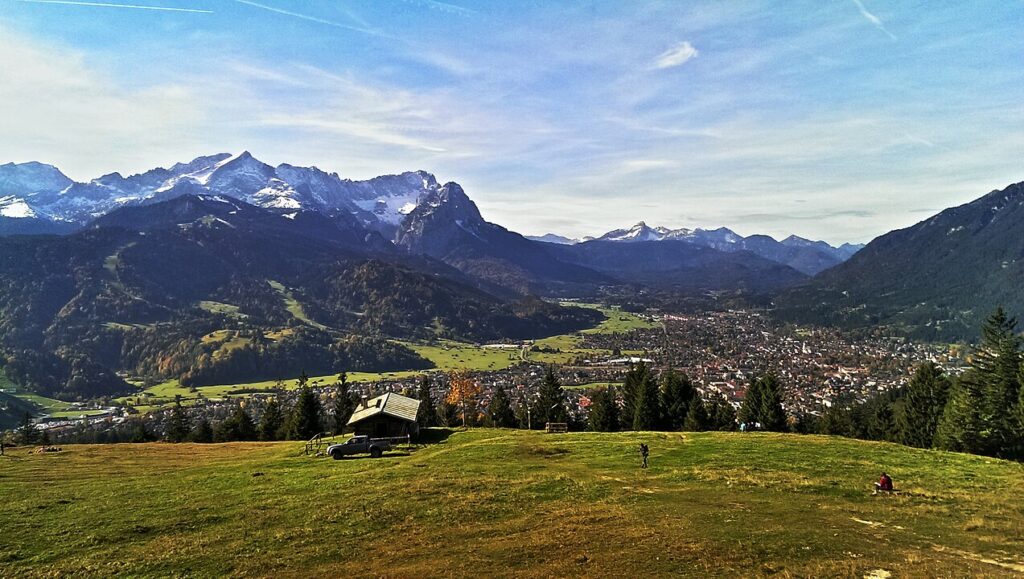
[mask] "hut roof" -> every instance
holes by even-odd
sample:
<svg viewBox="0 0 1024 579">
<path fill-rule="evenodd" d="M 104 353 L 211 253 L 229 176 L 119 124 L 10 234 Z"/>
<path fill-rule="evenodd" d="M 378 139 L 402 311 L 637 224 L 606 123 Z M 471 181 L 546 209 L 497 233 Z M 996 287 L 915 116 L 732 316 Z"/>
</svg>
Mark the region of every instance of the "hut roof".
<svg viewBox="0 0 1024 579">
<path fill-rule="evenodd" d="M 365 407 L 360 404 L 353 413 L 347 424 L 352 425 L 368 418 L 381 414 L 412 422 L 415 422 L 420 402 L 421 401 L 394 393 L 388 393 L 368 400 Z"/>
</svg>

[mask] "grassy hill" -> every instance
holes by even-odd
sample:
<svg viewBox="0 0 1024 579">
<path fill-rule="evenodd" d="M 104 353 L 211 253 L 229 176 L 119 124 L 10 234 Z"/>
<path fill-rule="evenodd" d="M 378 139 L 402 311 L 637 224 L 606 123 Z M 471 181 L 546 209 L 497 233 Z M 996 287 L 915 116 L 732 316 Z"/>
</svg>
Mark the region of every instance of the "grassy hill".
<svg viewBox="0 0 1024 579">
<path fill-rule="evenodd" d="M 751 576 L 1016 576 L 1024 572 L 1024 465 L 986 458 L 826 437 L 728 433 L 547 434 L 483 429 L 455 433 L 442 442 L 386 458 L 336 461 L 299 456 L 299 443 L 72 446 L 57 454 L 31 454 L 21 448 L 0 459 L 0 576 L 105 575 L 436 576 L 440 575 Z M 868 490 L 882 468 L 892 473 L 903 495 L 873 497 Z M 651 469 L 639 470 L 636 446 L 642 440 L 651 445 Z"/>
</svg>

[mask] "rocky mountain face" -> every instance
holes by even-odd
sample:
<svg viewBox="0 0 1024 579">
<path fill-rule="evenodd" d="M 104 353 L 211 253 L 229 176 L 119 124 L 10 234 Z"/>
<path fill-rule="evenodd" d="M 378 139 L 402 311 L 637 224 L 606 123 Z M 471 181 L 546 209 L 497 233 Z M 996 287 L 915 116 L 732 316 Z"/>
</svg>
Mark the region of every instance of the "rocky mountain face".
<svg viewBox="0 0 1024 579">
<path fill-rule="evenodd" d="M 189 194 L 221 195 L 234 198 L 264 208 L 282 210 L 303 210 L 353 215 L 368 228 L 378 231 L 388 239 L 393 238 L 402 219 L 424 198 L 439 187 L 433 176 L 421 171 L 378 177 L 364 181 L 343 180 L 337 173 L 327 173 L 315 167 L 301 167 L 285 164 L 273 167 L 260 161 L 247 152 L 236 155 L 221 154 L 199 157 L 187 163 L 178 163 L 168 169 L 160 168 L 127 177 L 114 172 L 81 184 L 73 182 L 53 166 L 37 163 L 0 165 L 0 231 L 34 232 L 29 222 L 17 223 L 16 219 L 33 219 L 40 229 L 58 229 L 64 231 L 83 226 L 91 220 L 120 207 L 150 204 Z"/>
<path fill-rule="evenodd" d="M 946 210 L 913 226 L 891 232 L 874 240 L 844 263 L 823 273 L 806 284 L 786 292 L 776 300 L 780 314 L 796 320 L 834 323 L 854 327 L 891 325 L 921 337 L 940 339 L 974 337 L 981 320 L 1000 304 L 1012 312 L 1024 312 L 1024 196 L 1024 183 L 1018 183 L 1001 190 L 992 192 L 972 202 Z"/>
</svg>

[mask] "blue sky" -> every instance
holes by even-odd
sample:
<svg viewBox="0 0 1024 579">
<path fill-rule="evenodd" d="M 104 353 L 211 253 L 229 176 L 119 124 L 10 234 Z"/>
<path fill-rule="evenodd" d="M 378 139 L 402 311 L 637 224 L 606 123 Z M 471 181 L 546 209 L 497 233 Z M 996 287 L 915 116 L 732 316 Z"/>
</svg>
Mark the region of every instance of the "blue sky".
<svg viewBox="0 0 1024 579">
<path fill-rule="evenodd" d="M 863 241 L 1024 178 L 1024 2 L 1017 0 L 960 3 L 863 0 L 760 2 L 487 2 L 412 0 L 114 0 L 74 6 L 78 0 L 0 0 L 0 162 L 38 160 L 53 163 L 77 180 L 115 171 L 127 174 L 215 152 L 248 150 L 267 163 L 311 164 L 356 179 L 420 168 L 463 185 L 487 218 L 524 233 L 595 234 L 641 220 L 664 226 L 730 226 L 741 233 L 796 234 L 835 242 Z"/>
</svg>

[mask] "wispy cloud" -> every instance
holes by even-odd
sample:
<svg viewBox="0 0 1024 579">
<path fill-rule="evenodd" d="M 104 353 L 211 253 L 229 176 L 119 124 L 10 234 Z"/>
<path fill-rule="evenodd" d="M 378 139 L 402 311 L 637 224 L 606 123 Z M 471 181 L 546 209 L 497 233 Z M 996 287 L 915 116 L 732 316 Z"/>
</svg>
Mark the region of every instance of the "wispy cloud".
<svg viewBox="0 0 1024 579">
<path fill-rule="evenodd" d="M 67 0 L 13 0 L 19 2 L 37 4 L 48 4 L 65 5 L 89 7 L 114 8 L 144 10 L 174 12 L 213 14 L 211 10 L 188 8 L 183 8 L 143 5 L 111 3 L 101 2 L 91 2 Z"/>
<path fill-rule="evenodd" d="M 862 16 L 878 29 L 887 35 L 894 41 L 898 38 L 888 30 L 880 18 L 867 10 L 861 0 L 851 0 L 858 8 Z"/>
<path fill-rule="evenodd" d="M 426 7 L 431 9 L 454 14 L 463 15 L 476 14 L 473 10 L 460 6 L 435 0 L 402 0 L 408 3 Z"/>
<path fill-rule="evenodd" d="M 688 41 L 683 42 L 659 55 L 655 61 L 654 67 L 658 69 L 664 69 L 679 66 L 694 58 L 699 55 L 699 51 Z"/>
<path fill-rule="evenodd" d="M 283 9 L 260 3 L 249 0 L 235 0 L 235 2 L 268 11 L 312 22 L 358 32 L 375 36 L 387 36 L 383 31 L 362 26 L 354 26 L 318 17 L 306 14 Z"/>
</svg>

